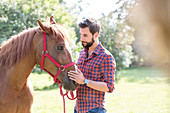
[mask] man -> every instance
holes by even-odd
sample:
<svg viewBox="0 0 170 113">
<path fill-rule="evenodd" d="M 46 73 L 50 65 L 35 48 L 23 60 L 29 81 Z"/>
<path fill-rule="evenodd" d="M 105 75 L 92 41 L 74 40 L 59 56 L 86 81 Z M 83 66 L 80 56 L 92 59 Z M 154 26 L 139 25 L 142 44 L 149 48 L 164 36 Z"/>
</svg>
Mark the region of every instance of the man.
<svg viewBox="0 0 170 113">
<path fill-rule="evenodd" d="M 70 71 L 68 74 L 71 80 L 73 80 L 79 84 L 80 84 L 78 89 L 77 90 L 77 94 L 78 96 L 76 102 L 74 113 L 106 113 L 106 111 L 104 108 L 105 96 L 105 92 L 113 92 L 114 88 L 116 65 L 114 57 L 112 56 L 110 52 L 105 49 L 100 43 L 98 38 L 100 30 L 100 25 L 96 20 L 92 19 L 85 19 L 84 21 L 79 23 L 81 37 L 81 41 L 84 48 L 80 53 L 80 55 L 77 64 L 78 68 L 77 71 Z"/>
</svg>

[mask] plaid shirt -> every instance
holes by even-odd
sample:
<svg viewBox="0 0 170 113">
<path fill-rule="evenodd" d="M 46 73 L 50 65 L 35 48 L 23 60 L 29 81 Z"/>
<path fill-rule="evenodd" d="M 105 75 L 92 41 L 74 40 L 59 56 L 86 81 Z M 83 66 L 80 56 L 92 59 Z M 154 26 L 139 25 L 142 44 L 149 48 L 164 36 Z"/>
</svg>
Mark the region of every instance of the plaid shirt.
<svg viewBox="0 0 170 113">
<path fill-rule="evenodd" d="M 115 78 L 116 65 L 114 57 L 113 57 L 109 51 L 108 51 L 103 47 L 99 44 L 96 49 L 92 54 L 92 55 L 87 58 L 88 51 L 89 50 L 85 49 L 80 52 L 80 55 L 77 64 L 78 67 L 82 72 L 85 78 L 90 80 L 104 82 L 106 83 L 109 90 L 109 92 L 113 92 L 114 88 Z M 103 107 L 104 109 L 105 92 L 99 91 L 96 90 L 91 88 L 84 85 L 80 85 L 77 90 L 77 92 L 78 96 L 76 101 L 75 110 L 79 113 L 85 113 L 89 111 L 91 109 L 98 107 Z"/>
</svg>

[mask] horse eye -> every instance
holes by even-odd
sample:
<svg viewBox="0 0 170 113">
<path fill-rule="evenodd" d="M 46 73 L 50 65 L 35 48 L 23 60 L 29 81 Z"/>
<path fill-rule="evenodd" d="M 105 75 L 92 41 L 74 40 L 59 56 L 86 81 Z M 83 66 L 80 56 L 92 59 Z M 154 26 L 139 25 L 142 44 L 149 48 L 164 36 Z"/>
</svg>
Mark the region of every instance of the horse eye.
<svg viewBox="0 0 170 113">
<path fill-rule="evenodd" d="M 63 50 L 65 48 L 62 46 L 57 46 L 58 51 L 59 50 Z"/>
</svg>

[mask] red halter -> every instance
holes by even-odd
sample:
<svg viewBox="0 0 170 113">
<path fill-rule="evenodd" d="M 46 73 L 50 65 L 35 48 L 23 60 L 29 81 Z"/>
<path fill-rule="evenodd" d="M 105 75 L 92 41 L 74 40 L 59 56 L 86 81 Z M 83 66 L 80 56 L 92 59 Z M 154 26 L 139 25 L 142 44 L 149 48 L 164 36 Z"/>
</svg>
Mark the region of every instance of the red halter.
<svg viewBox="0 0 170 113">
<path fill-rule="evenodd" d="M 65 113 L 65 101 L 64 96 L 66 96 L 69 98 L 67 99 L 73 100 L 77 98 L 77 95 L 75 98 L 73 93 L 74 92 L 70 91 L 71 99 L 68 95 L 68 91 L 67 90 L 65 94 L 63 94 L 62 87 L 61 83 L 57 78 L 61 72 L 65 70 L 65 68 L 69 67 L 75 64 L 75 62 L 73 62 L 63 66 L 64 65 L 61 65 L 52 58 L 48 53 L 46 46 L 46 33 L 44 33 L 43 36 L 43 48 L 42 55 L 41 64 L 40 65 L 42 70 L 44 70 L 54 78 L 54 82 L 59 84 L 60 90 L 60 94 L 61 94 L 63 98 L 64 112 Z M 59 69 L 55 76 L 47 70 L 44 68 L 43 67 L 45 57 L 49 58 Z"/>
<path fill-rule="evenodd" d="M 44 70 L 48 73 L 53 77 L 55 82 L 57 83 L 61 83 L 57 78 L 61 72 L 65 70 L 65 68 L 69 67 L 75 64 L 75 62 L 73 62 L 69 64 L 62 66 L 64 65 L 61 65 L 52 58 L 48 53 L 46 46 L 46 33 L 44 33 L 43 36 L 43 50 L 42 55 L 43 53 L 41 61 L 41 65 L 40 65 L 42 70 Z M 44 61 L 45 57 L 48 57 L 59 69 L 55 76 L 47 70 L 43 68 Z"/>
</svg>

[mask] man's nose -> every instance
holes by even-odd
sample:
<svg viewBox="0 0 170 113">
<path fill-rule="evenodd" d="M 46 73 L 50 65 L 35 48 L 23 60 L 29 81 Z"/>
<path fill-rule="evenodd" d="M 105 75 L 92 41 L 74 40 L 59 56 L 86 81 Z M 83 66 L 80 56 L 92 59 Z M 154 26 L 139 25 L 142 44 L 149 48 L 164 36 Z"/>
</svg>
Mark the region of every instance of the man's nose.
<svg viewBox="0 0 170 113">
<path fill-rule="evenodd" d="M 82 35 L 80 38 L 80 41 L 84 41 Z"/>
</svg>

